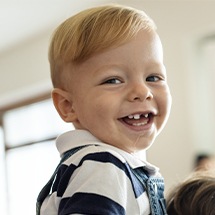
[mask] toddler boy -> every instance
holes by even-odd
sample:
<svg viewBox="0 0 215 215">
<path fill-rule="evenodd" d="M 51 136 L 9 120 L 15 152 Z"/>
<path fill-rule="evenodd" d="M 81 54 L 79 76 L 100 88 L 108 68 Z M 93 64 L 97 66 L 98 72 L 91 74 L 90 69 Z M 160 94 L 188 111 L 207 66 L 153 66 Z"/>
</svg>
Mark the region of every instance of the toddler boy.
<svg viewBox="0 0 215 215">
<path fill-rule="evenodd" d="M 148 214 L 159 215 L 166 214 L 165 201 L 163 194 L 164 187 L 162 178 L 157 168 L 145 161 L 143 154 L 152 144 L 157 136 L 163 128 L 168 118 L 171 105 L 171 96 L 169 90 L 163 58 L 162 46 L 154 23 L 144 12 L 133 8 L 117 5 L 108 5 L 88 9 L 77 14 L 68 19 L 57 28 L 52 38 L 49 51 L 49 57 L 53 87 L 52 96 L 54 104 L 61 118 L 66 122 L 74 124 L 75 130 L 64 133 L 57 138 L 56 145 L 63 159 L 50 182 L 43 190 L 38 198 L 38 214 L 45 215 L 88 214 L 113 215 L 143 215 Z"/>
</svg>

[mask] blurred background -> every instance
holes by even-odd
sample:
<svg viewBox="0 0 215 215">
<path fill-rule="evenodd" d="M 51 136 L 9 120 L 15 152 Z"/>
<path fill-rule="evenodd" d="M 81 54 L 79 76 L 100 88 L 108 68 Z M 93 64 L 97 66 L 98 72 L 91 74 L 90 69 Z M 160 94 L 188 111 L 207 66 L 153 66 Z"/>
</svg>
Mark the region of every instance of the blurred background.
<svg viewBox="0 0 215 215">
<path fill-rule="evenodd" d="M 0 0 L 0 191 L 0 214 L 7 215 L 27 215 L 35 213 L 35 203 L 38 192 L 50 176 L 59 160 L 59 156 L 53 142 L 57 135 L 72 128 L 72 125 L 63 123 L 57 114 L 50 100 L 51 84 L 49 74 L 49 67 L 47 55 L 50 36 L 55 28 L 64 20 L 79 11 L 89 7 L 111 3 L 125 4 L 145 11 L 155 22 L 164 47 L 164 59 L 168 75 L 168 80 L 173 99 L 173 104 L 170 118 L 165 128 L 153 145 L 146 153 L 148 161 L 159 167 L 165 179 L 166 185 L 166 192 L 175 184 L 186 177 L 194 168 L 194 162 L 198 154 L 206 154 L 213 155 L 215 151 L 215 83 L 215 0 L 168 0 L 86 0 L 30 0 Z"/>
</svg>

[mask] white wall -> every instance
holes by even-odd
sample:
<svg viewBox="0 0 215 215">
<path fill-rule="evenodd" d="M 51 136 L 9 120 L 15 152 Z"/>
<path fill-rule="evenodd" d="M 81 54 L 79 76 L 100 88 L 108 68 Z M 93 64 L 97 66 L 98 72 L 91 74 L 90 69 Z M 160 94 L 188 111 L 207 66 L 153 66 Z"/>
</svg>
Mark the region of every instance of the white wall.
<svg viewBox="0 0 215 215">
<path fill-rule="evenodd" d="M 195 62 L 196 57 L 195 48 L 199 39 L 215 31 L 215 15 L 214 11 L 215 7 L 215 2 L 211 1 L 163 1 L 123 0 L 114 2 L 127 4 L 144 10 L 153 18 L 157 25 L 158 29 L 164 48 L 165 63 L 167 68 L 169 85 L 171 89 L 173 100 L 172 112 L 169 121 L 167 125 L 147 154 L 149 161 L 160 167 L 161 171 L 165 178 L 166 182 L 166 187 L 168 188 L 177 181 L 185 177 L 191 171 L 193 163 L 194 155 L 198 150 L 196 144 L 197 132 L 195 124 L 198 111 L 197 113 L 195 106 L 198 104 L 198 97 L 195 92 L 197 77 L 196 71 L 198 62 Z M 0 54 L 0 73 L 1 77 L 0 82 L 0 106 L 5 102 L 16 99 L 12 96 L 14 95 L 19 98 L 29 89 L 39 91 L 50 88 L 49 69 L 47 58 L 47 50 L 49 37 L 54 26 L 51 26 L 50 29 L 40 35 L 5 52 Z M 99 1 L 102 3 L 111 1 Z"/>
<path fill-rule="evenodd" d="M 48 46 L 49 36 L 46 31 L 46 33 L 34 38 L 30 38 L 29 40 L 15 46 L 14 49 L 11 49 L 0 54 L 0 76 L 1 74 L 0 83 L 0 107 L 5 104 L 13 102 L 17 99 L 33 94 L 37 94 L 51 86 L 51 83 L 49 79 L 49 65 L 47 59 Z"/>
</svg>

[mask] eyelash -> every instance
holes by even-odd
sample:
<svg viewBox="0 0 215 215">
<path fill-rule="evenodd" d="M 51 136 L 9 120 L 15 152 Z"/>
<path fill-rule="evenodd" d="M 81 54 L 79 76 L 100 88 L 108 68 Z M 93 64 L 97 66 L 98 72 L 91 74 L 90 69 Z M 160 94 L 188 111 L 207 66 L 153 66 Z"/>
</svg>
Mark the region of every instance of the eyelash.
<svg viewBox="0 0 215 215">
<path fill-rule="evenodd" d="M 156 82 L 160 80 L 162 80 L 164 79 L 159 76 L 155 75 L 152 75 L 148 77 L 147 76 L 146 81 L 151 82 Z M 152 79 L 153 77 L 153 81 L 149 79 Z M 155 81 L 155 79 L 156 79 L 156 80 Z"/>
<path fill-rule="evenodd" d="M 106 80 L 102 83 L 105 84 L 119 84 L 123 82 L 118 78 L 111 78 Z"/>
</svg>

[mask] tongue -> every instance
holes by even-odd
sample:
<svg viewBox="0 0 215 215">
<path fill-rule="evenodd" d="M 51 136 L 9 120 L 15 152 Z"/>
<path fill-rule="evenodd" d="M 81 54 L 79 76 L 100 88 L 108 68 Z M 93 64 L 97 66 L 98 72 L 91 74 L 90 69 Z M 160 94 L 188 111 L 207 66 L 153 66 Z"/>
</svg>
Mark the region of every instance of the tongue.
<svg viewBox="0 0 215 215">
<path fill-rule="evenodd" d="M 126 118 L 123 118 L 123 120 L 126 124 L 133 125 L 135 123 L 141 123 L 146 121 L 149 120 L 144 117 L 142 117 L 139 119 L 129 119 L 128 117 L 124 117 Z"/>
</svg>

